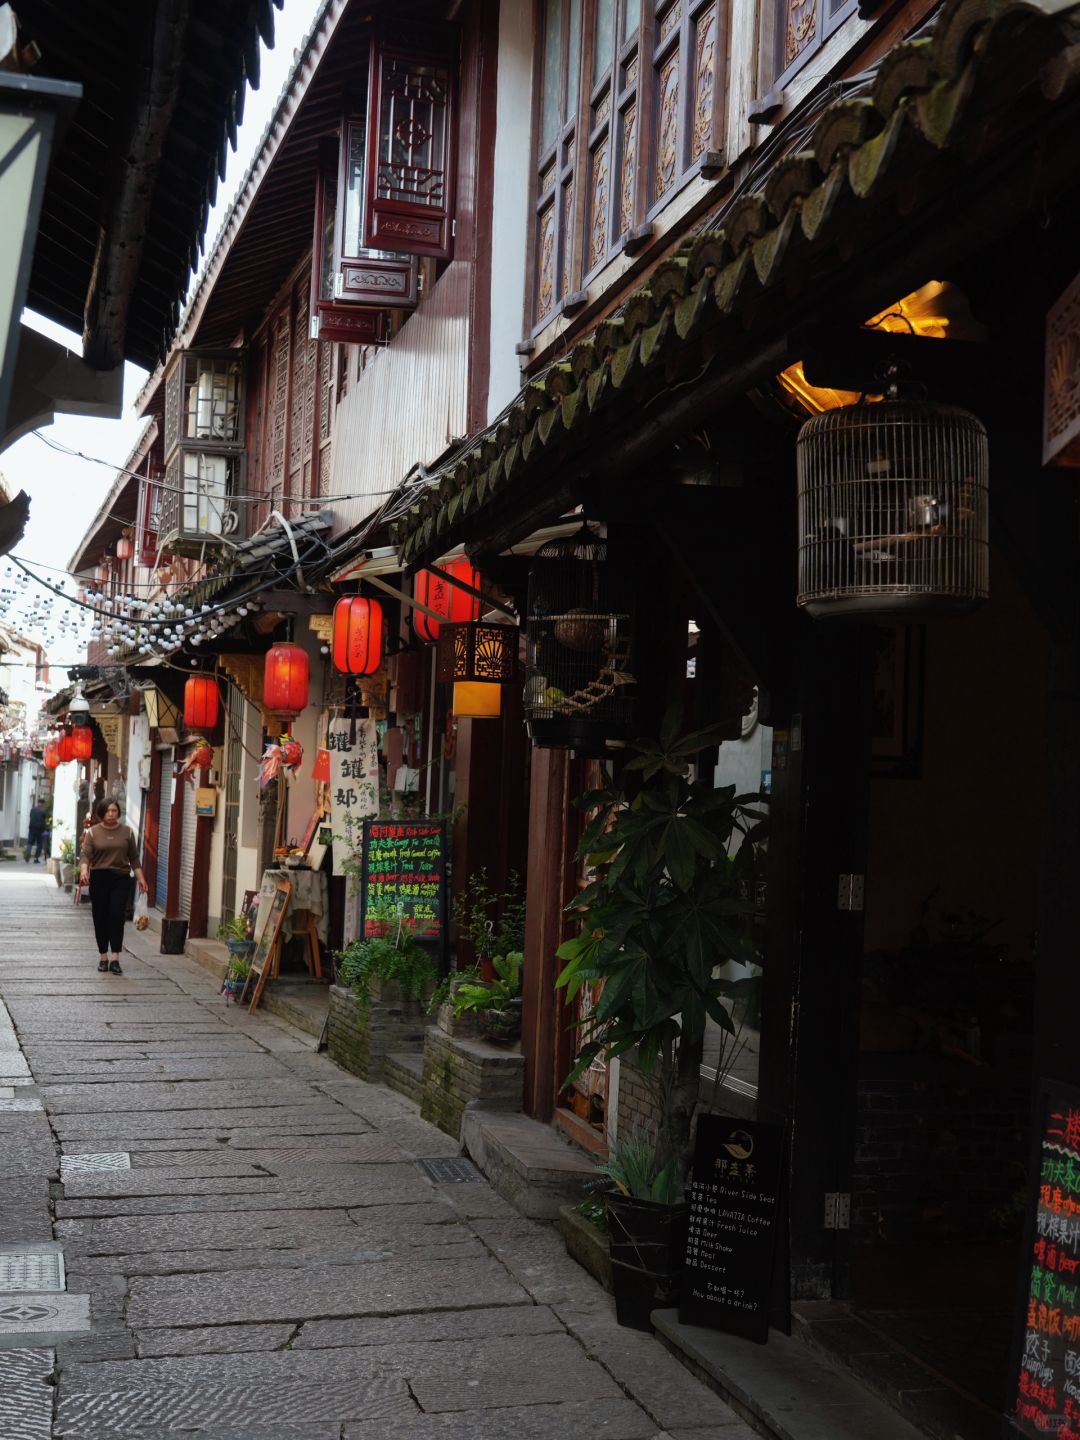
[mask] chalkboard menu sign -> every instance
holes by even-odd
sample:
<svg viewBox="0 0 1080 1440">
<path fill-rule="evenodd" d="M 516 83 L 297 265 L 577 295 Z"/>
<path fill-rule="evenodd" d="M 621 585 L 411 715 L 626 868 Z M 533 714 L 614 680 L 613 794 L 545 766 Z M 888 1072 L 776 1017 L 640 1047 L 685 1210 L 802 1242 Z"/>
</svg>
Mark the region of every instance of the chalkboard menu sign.
<svg viewBox="0 0 1080 1440">
<path fill-rule="evenodd" d="M 1010 1399 L 1005 1432 L 1012 1436 L 1057 1437 L 1061 1440 L 1080 1440 L 1080 1093 L 1046 1080 L 1041 1086 L 1029 1187 L 1018 1316 L 1010 1372 Z"/>
<path fill-rule="evenodd" d="M 439 821 L 389 821 L 366 819 L 363 823 L 361 906 L 361 933 L 366 937 L 387 933 L 386 911 L 399 911 L 415 925 L 414 935 L 418 940 L 445 948 L 447 925 L 446 827 Z"/>
<path fill-rule="evenodd" d="M 680 1321 L 729 1331 L 763 1343 L 767 1340 L 782 1140 L 782 1127 L 704 1114 L 698 1117 L 696 1143 L 689 1193 L 688 1240 L 679 1311 Z"/>
</svg>

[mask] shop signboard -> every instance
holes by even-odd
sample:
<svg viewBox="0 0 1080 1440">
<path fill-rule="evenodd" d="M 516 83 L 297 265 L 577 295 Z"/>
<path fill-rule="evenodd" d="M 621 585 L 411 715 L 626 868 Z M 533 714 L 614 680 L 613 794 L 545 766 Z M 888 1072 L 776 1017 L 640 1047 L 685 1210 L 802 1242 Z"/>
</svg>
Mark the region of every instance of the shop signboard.
<svg viewBox="0 0 1080 1440">
<path fill-rule="evenodd" d="M 1011 1437 L 1056 1437 L 1060 1440 L 1077 1440 L 1080 1435 L 1080 1092 L 1046 1079 L 1040 1087 L 1029 1179 L 1017 1319 L 1014 1332 L 1004 1433 Z"/>
<path fill-rule="evenodd" d="M 780 1126 L 703 1114 L 698 1119 L 692 1177 L 688 1188 L 689 1208 L 687 1250 L 681 1290 L 680 1322 L 725 1330 L 763 1343 L 767 1338 L 770 1307 L 783 1130 Z"/>
<path fill-rule="evenodd" d="M 386 933 L 389 913 L 399 913 L 413 924 L 416 939 L 437 948 L 441 957 L 445 956 L 447 936 L 446 824 L 437 820 L 365 820 L 363 826 L 361 898 L 361 932 L 365 937 Z"/>
<path fill-rule="evenodd" d="M 362 820 L 378 814 L 380 782 L 377 723 L 374 719 L 356 720 L 346 717 L 337 717 L 330 720 L 327 745 L 330 763 L 329 787 L 331 831 L 334 837 L 333 872 L 339 875 L 344 873 L 342 867 L 360 848 Z"/>
</svg>

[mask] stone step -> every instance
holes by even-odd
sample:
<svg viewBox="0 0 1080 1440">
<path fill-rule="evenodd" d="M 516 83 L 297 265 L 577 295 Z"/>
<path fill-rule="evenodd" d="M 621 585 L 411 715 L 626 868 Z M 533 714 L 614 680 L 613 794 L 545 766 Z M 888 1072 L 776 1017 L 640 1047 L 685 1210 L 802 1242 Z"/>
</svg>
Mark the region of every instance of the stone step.
<svg viewBox="0 0 1080 1440">
<path fill-rule="evenodd" d="M 315 980 L 294 982 L 271 979 L 264 988 L 260 1003 L 261 1008 L 286 1021 L 297 1029 L 317 1038 L 321 1035 L 328 1009 L 328 985 Z"/>
<path fill-rule="evenodd" d="M 471 1104 L 464 1112 L 461 1137 L 465 1150 L 498 1192 L 528 1218 L 557 1219 L 562 1205 L 579 1203 L 596 1174 L 595 1162 L 563 1140 L 553 1128 L 523 1115 L 483 1109 Z"/>
<path fill-rule="evenodd" d="M 760 1434 L 780 1440 L 917 1440 L 924 1434 L 871 1393 L 850 1374 L 796 1338 L 772 1330 L 765 1345 L 719 1331 L 679 1323 L 677 1309 L 653 1311 L 651 1318 L 658 1338 L 696 1374 L 707 1383 Z"/>
<path fill-rule="evenodd" d="M 486 1111 L 499 1110 L 519 1111 L 523 1106 L 524 1058 L 521 1051 L 465 1035 L 449 1035 L 439 1026 L 430 1026 L 425 1034 L 423 1086 L 420 1116 L 456 1139 L 460 1139 L 463 1116 L 468 1105 L 475 1104 Z"/>
<path fill-rule="evenodd" d="M 407 1051 L 388 1054 L 385 1058 L 382 1079 L 386 1085 L 419 1106 L 422 1092 L 423 1056 L 421 1052 Z"/>
</svg>

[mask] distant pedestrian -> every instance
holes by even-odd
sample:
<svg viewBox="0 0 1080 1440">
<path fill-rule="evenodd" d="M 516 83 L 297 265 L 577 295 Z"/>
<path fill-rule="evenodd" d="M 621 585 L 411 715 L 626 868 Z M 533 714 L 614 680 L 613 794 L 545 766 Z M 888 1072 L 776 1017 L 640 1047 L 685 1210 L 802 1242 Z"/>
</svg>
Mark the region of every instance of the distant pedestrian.
<svg viewBox="0 0 1080 1440">
<path fill-rule="evenodd" d="M 120 823 L 120 807 L 114 799 L 100 801 L 95 812 L 99 821 L 84 832 L 80 850 L 81 867 L 80 883 L 89 885 L 92 914 L 99 955 L 98 971 L 121 974 L 120 956 L 132 869 L 141 892 L 147 893 L 148 886 L 141 868 L 134 836 L 129 827 Z"/>
<path fill-rule="evenodd" d="M 28 822 L 28 837 L 24 855 L 25 862 L 30 864 L 31 852 L 34 851 L 33 863 L 39 863 L 43 850 L 48 829 L 49 819 L 47 810 L 41 804 L 35 804 L 31 809 Z"/>
</svg>

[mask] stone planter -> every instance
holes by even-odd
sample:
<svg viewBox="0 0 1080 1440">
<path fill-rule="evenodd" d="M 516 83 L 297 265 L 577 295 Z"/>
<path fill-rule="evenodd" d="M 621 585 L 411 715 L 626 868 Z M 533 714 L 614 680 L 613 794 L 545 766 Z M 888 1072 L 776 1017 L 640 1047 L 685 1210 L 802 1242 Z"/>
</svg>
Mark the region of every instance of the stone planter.
<svg viewBox="0 0 1080 1440">
<path fill-rule="evenodd" d="M 559 1210 L 559 1229 L 563 1236 L 568 1254 L 592 1275 L 610 1294 L 613 1290 L 611 1261 L 608 1235 L 580 1213 L 576 1206 L 564 1205 Z"/>
<path fill-rule="evenodd" d="M 58 882 L 66 892 L 71 892 L 73 888 L 75 869 L 74 865 L 70 864 L 62 864 L 60 868 L 60 875 Z"/>
<path fill-rule="evenodd" d="M 425 1039 L 420 1116 L 456 1139 L 461 1139 L 462 1120 L 467 1106 L 476 1104 L 486 1109 L 518 1111 L 522 1108 L 524 1091 L 524 1056 L 505 1045 L 495 1045 L 478 1037 L 448 1035 L 441 1027 L 431 1026 Z"/>
<path fill-rule="evenodd" d="M 424 1002 L 403 998 L 397 985 L 389 984 L 373 988 L 370 1006 L 365 1016 L 361 1014 L 359 1003 L 351 990 L 333 984 L 329 991 L 328 1054 L 334 1062 L 362 1079 L 371 1080 L 381 1079 L 386 1056 L 392 1052 L 419 1051 L 423 1048 L 426 1019 Z"/>
</svg>

